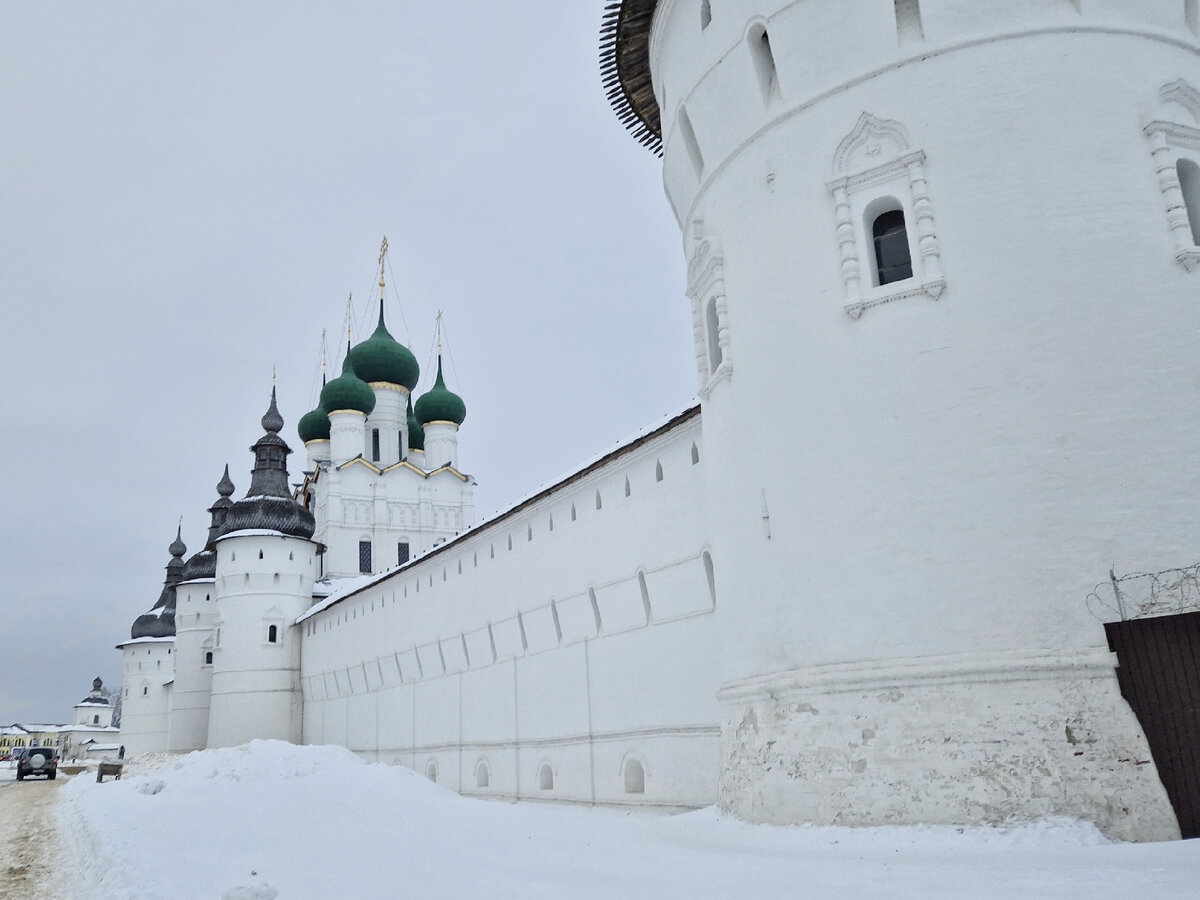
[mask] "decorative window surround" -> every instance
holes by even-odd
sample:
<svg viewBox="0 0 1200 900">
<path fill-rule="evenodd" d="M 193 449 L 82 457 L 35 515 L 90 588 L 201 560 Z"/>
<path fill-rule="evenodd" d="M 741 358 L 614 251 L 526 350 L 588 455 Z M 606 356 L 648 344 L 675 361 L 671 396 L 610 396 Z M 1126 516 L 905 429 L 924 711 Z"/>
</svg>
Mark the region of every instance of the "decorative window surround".
<svg viewBox="0 0 1200 900">
<path fill-rule="evenodd" d="M 897 300 L 920 296 L 938 300 L 946 287 L 933 213 L 924 171 L 925 153 L 913 147 L 906 129 L 898 122 L 879 119 L 864 111 L 853 131 L 842 140 L 834 156 L 833 178 L 826 183 L 834 197 L 836 214 L 836 235 L 841 256 L 841 269 L 845 292 L 844 310 L 851 318 L 858 319 L 866 309 Z M 862 267 L 863 254 L 871 254 L 870 223 L 865 221 L 867 209 L 874 201 L 887 197 L 893 198 L 906 217 L 913 267 L 913 278 L 884 285 L 873 285 L 872 266 Z"/>
<path fill-rule="evenodd" d="M 723 272 L 723 259 L 714 241 L 702 236 L 702 222 L 696 222 L 697 244 L 688 265 L 688 284 L 686 292 L 691 302 L 698 377 L 701 397 L 706 398 L 718 382 L 730 379 L 733 370 L 728 322 L 728 311 Z M 717 344 L 722 358 L 714 371 L 710 366 L 708 333 L 706 311 L 710 301 L 714 303 L 717 321 Z"/>
<path fill-rule="evenodd" d="M 1200 247 L 1195 242 L 1189 218 L 1189 213 L 1178 176 L 1177 159 L 1182 156 L 1200 163 L 1200 92 L 1182 79 L 1161 87 L 1158 94 L 1164 118 L 1151 121 L 1142 130 L 1151 143 L 1151 154 L 1165 206 L 1167 224 L 1175 244 L 1175 259 L 1190 272 L 1200 267 Z M 1175 113 L 1181 107 L 1194 123 L 1174 122 Z M 1173 103 L 1175 108 L 1169 110 L 1164 107 Z M 1191 215 L 1200 215 L 1200 210 L 1194 210 Z"/>
</svg>

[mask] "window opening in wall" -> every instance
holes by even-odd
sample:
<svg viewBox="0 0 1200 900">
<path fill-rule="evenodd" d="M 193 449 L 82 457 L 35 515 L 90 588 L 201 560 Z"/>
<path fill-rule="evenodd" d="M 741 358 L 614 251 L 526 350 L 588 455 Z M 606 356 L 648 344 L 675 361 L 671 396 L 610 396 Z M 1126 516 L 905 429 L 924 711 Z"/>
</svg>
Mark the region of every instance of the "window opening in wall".
<svg viewBox="0 0 1200 900">
<path fill-rule="evenodd" d="M 631 484 L 627 476 L 624 483 L 624 495 L 628 498 L 631 494 Z"/>
<path fill-rule="evenodd" d="M 778 74 L 768 32 L 763 25 L 757 24 L 748 31 L 747 39 L 760 86 L 764 103 L 768 103 L 779 96 Z"/>
<path fill-rule="evenodd" d="M 1197 0 L 1185 0 L 1185 21 L 1190 31 L 1195 35 L 1200 35 L 1200 2 Z"/>
<path fill-rule="evenodd" d="M 494 548 L 494 544 L 489 544 L 489 558 L 494 559 L 495 553 Z"/>
<path fill-rule="evenodd" d="M 894 0 L 898 43 L 903 45 L 924 40 L 924 35 L 919 6 L 919 0 Z"/>
<path fill-rule="evenodd" d="M 691 447 L 691 461 L 693 465 L 698 464 L 700 457 L 698 447 L 694 442 Z"/>
<path fill-rule="evenodd" d="M 426 775 L 427 779 L 433 782 L 437 782 L 438 772 L 437 765 L 434 760 L 430 760 L 427 764 L 426 769 Z"/>
<path fill-rule="evenodd" d="M 205 651 L 204 658 L 204 663 L 207 665 L 211 665 L 213 661 L 213 655 L 212 651 Z"/>
<path fill-rule="evenodd" d="M 397 546 L 397 557 L 398 565 L 402 565 L 408 562 L 410 557 L 410 548 L 408 542 L 399 542 Z"/>
<path fill-rule="evenodd" d="M 548 518 L 548 530 L 553 532 L 554 528 L 554 522 L 553 517 L 551 514 Z"/>
<path fill-rule="evenodd" d="M 531 542 L 533 537 L 531 525 L 527 527 L 527 542 Z"/>
<path fill-rule="evenodd" d="M 143 696 L 144 696 L 148 695 L 148 687 L 143 686 Z"/>
<path fill-rule="evenodd" d="M 719 323 L 715 296 L 706 303 L 705 312 L 706 332 L 710 373 L 715 372 L 722 362 L 723 357 L 719 342 Z"/>
<path fill-rule="evenodd" d="M 477 767 L 476 772 L 476 784 L 477 788 L 485 788 L 490 786 L 490 773 L 488 765 L 484 762 L 480 762 Z"/>
<path fill-rule="evenodd" d="M 379 428 L 372 429 L 372 461 L 380 461 L 380 437 Z"/>
<path fill-rule="evenodd" d="M 647 583 L 644 572 L 639 570 L 637 573 L 637 581 L 641 598 L 645 620 L 647 624 L 652 620 L 652 613 Z"/>
<path fill-rule="evenodd" d="M 403 431 L 401 430 L 397 432 L 398 446 L 398 451 L 401 458 L 405 458 L 405 443 Z"/>
<path fill-rule="evenodd" d="M 267 639 L 269 643 L 277 643 L 278 635 L 278 629 L 276 625 L 270 625 L 268 629 Z"/>
<path fill-rule="evenodd" d="M 678 127 L 691 163 L 697 178 L 701 177 L 704 166 L 703 158 L 696 135 L 685 107 L 680 107 L 678 118 Z"/>
<path fill-rule="evenodd" d="M 264 554 L 263 550 L 259 549 L 258 557 L 260 560 L 264 559 Z"/>
<path fill-rule="evenodd" d="M 661 461 L 656 461 L 655 478 L 656 482 L 662 482 L 664 477 L 663 473 L 663 469 Z"/>
<path fill-rule="evenodd" d="M 539 790 L 553 790 L 554 784 L 553 771 L 548 763 L 544 763 L 539 770 Z"/>
<path fill-rule="evenodd" d="M 872 236 L 874 244 L 875 256 L 876 284 L 882 285 L 913 278 L 912 263 L 903 211 L 899 210 L 891 210 L 876 217 L 872 225 Z"/>
<path fill-rule="evenodd" d="M 595 508 L 599 511 L 602 507 L 602 502 L 600 493 L 597 489 L 595 496 Z"/>
<path fill-rule="evenodd" d="M 711 556 L 708 551 L 703 551 L 702 557 L 710 598 L 713 608 L 715 608 L 716 603 L 715 578 L 713 564 Z"/>
<path fill-rule="evenodd" d="M 632 758 L 626 761 L 624 772 L 624 788 L 626 793 L 635 793 L 640 794 L 645 792 L 645 774 L 643 764 L 638 760 Z"/>
<path fill-rule="evenodd" d="M 91 724 L 98 725 L 99 721 L 99 716 L 94 714 L 93 719 L 93 723 Z"/>
<path fill-rule="evenodd" d="M 1194 243 L 1200 247 L 1200 166 L 1193 160 L 1182 158 L 1177 161 L 1177 173 L 1191 230 Z"/>
<path fill-rule="evenodd" d="M 294 552 L 289 552 L 289 556 L 288 557 L 289 561 L 294 561 Z"/>
<path fill-rule="evenodd" d="M 576 508 L 573 502 L 571 506 L 570 517 L 571 521 L 576 521 L 577 517 Z"/>
<path fill-rule="evenodd" d="M 510 552 L 513 547 L 512 537 L 510 533 L 507 539 L 507 548 Z"/>
<path fill-rule="evenodd" d="M 701 26 L 702 30 L 708 27 L 711 22 L 712 17 L 710 0 L 701 0 L 700 17 Z"/>
<path fill-rule="evenodd" d="M 359 572 L 365 574 L 369 574 L 372 570 L 372 562 L 371 541 L 359 541 Z"/>
</svg>

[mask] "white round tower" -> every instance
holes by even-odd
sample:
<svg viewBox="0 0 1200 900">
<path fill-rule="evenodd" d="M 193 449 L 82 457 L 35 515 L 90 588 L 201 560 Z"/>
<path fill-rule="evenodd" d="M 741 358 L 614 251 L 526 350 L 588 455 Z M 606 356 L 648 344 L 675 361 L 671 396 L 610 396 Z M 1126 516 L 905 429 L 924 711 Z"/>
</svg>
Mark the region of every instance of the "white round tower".
<svg viewBox="0 0 1200 900">
<path fill-rule="evenodd" d="M 215 540 L 224 523 L 234 489 L 227 466 L 217 486 L 219 497 L 209 509 L 211 516 L 208 538 L 205 547 L 187 561 L 182 574 L 183 579 L 176 589 L 176 634 L 174 652 L 174 679 L 168 735 L 168 749 L 172 752 L 187 752 L 205 748 L 208 732 L 217 610 L 215 583 L 216 563 Z"/>
<path fill-rule="evenodd" d="M 116 646 L 123 654 L 121 738 L 130 754 L 165 752 L 168 748 L 168 726 L 174 676 L 177 587 L 183 578 L 185 546 L 178 528 L 177 534 L 169 549 L 172 557 L 166 568 L 167 574 L 159 597 L 151 610 L 137 618 L 132 626 L 130 640 Z"/>
<path fill-rule="evenodd" d="M 1195 561 L 1200 491 L 1197 335 L 1200 323 L 1200 56 L 1193 3 L 1176 0 L 986 4 L 947 0 L 627 0 L 612 4 L 605 45 L 614 101 L 640 140 L 663 153 L 665 190 L 682 228 L 694 325 L 724 640 L 722 805 L 754 821 L 859 824 L 992 821 L 1035 815 L 1078 815 L 1121 837 L 1159 838 L 1178 833 L 1140 726 L 1120 695 L 1102 624 L 1084 606 L 1088 591 L 1110 571 L 1151 571 Z"/>
<path fill-rule="evenodd" d="M 272 393 L 271 406 L 261 422 L 266 433 L 254 444 L 255 464 L 248 496 L 230 505 L 216 545 L 215 581 L 217 618 L 215 624 L 207 747 L 235 746 L 255 738 L 272 738 L 297 742 L 301 741 L 302 699 L 299 682 L 300 637 L 294 620 L 310 606 L 319 548 L 311 539 L 314 528 L 313 514 L 293 501 L 288 488 L 286 458 L 290 450 L 278 434 L 283 424 Z"/>
</svg>

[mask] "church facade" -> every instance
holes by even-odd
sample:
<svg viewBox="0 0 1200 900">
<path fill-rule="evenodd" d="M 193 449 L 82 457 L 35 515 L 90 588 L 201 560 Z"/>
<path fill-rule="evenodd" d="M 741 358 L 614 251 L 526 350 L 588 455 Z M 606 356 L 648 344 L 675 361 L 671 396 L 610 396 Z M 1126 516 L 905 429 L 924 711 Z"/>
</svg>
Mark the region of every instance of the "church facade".
<svg viewBox="0 0 1200 900">
<path fill-rule="evenodd" d="M 287 488 L 286 447 L 274 403 L 264 420 L 249 495 L 235 502 L 223 478 L 206 549 L 187 561 L 174 544 L 164 595 L 126 642 L 124 738 L 130 749 L 180 751 L 265 737 L 342 744 L 369 758 L 402 763 L 467 794 L 685 808 L 714 802 L 752 821 L 854 824 L 971 823 L 1063 814 L 1092 820 L 1114 837 L 1160 840 L 1180 833 L 1142 727 L 1122 695 L 1103 627 L 1083 599 L 1114 563 L 1143 572 L 1194 561 L 1200 488 L 1194 336 L 1200 329 L 1200 16 L 1194 0 L 1042 0 L 1002 5 L 945 0 L 613 0 L 604 17 L 601 64 L 615 109 L 637 139 L 662 156 L 666 194 L 683 232 L 700 401 L 492 519 L 475 525 L 468 477 L 458 469 L 457 442 L 466 407 L 441 379 L 408 410 L 416 373 L 381 323 L 300 424 L 307 460 L 300 491 Z"/>
</svg>

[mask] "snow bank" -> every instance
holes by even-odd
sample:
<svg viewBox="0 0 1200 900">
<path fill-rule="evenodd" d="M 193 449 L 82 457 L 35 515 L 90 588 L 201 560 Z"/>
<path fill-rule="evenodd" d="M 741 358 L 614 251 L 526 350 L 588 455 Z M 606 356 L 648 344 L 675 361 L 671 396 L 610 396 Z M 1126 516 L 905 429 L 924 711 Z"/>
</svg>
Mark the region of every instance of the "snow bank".
<svg viewBox="0 0 1200 900">
<path fill-rule="evenodd" d="M 1126 845 L 1109 843 L 1090 825 L 1061 820 L 1005 829 L 934 827 L 860 829 L 752 826 L 710 810 L 677 817 L 537 804 L 498 804 L 461 798 L 407 769 L 364 763 L 345 749 L 256 741 L 246 746 L 155 760 L 154 771 L 99 785 L 89 778 L 75 778 L 61 789 L 60 818 L 82 879 L 77 895 L 95 898 L 270 900 L 277 898 L 396 896 L 572 898 L 768 897 L 1018 898 L 1193 897 L 1200 868 L 1200 843 Z"/>
</svg>

